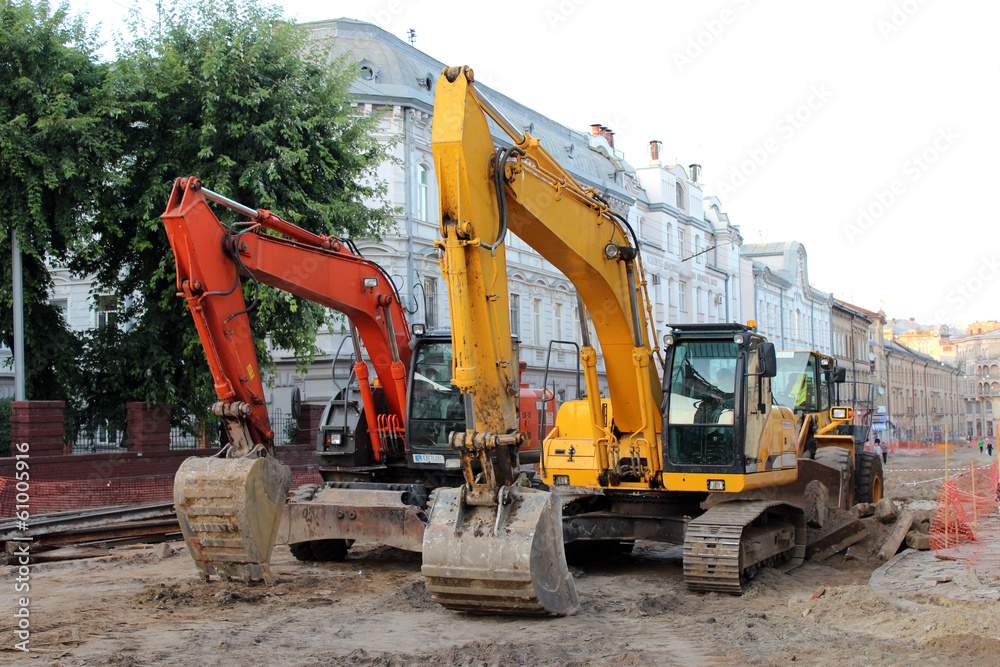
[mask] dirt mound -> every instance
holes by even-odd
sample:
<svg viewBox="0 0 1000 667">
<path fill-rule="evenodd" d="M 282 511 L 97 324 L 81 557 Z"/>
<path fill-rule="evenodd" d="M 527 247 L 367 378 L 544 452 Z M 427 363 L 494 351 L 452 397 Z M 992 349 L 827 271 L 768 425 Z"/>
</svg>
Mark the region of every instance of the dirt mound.
<svg viewBox="0 0 1000 667">
<path fill-rule="evenodd" d="M 938 636 L 924 642 L 923 647 L 927 649 L 936 649 L 950 658 L 967 661 L 971 660 L 980 665 L 1000 665 L 1000 640 L 991 638 L 968 634 L 950 634 Z"/>
<path fill-rule="evenodd" d="M 675 595 L 670 593 L 660 594 L 661 595 L 642 594 L 639 599 L 627 605 L 624 611 L 624 615 L 631 618 L 636 618 L 661 615 L 674 610 L 682 603 Z"/>
<path fill-rule="evenodd" d="M 151 586 L 146 588 L 139 593 L 128 598 L 127 602 L 134 604 L 144 604 L 154 602 L 186 602 L 194 599 L 193 594 L 189 591 L 182 591 L 180 584 L 167 584 L 161 583 L 155 586 Z"/>
<path fill-rule="evenodd" d="M 431 593 L 427 590 L 424 579 L 410 581 L 394 592 L 382 597 L 384 601 L 379 607 L 389 610 L 403 611 L 442 609 L 438 604 L 432 601 Z"/>
</svg>

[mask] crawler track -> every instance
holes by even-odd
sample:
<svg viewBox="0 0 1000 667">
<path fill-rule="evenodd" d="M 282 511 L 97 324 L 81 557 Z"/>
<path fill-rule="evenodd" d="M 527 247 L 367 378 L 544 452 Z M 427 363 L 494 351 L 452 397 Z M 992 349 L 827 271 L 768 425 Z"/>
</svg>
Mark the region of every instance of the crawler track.
<svg viewBox="0 0 1000 667">
<path fill-rule="evenodd" d="M 801 509 L 792 505 L 775 501 L 730 501 L 712 508 L 688 524 L 683 549 L 683 562 L 685 582 L 690 590 L 707 592 L 712 591 L 741 595 L 744 585 L 761 567 L 780 564 L 788 570 L 801 564 L 805 555 L 806 539 L 805 519 Z"/>
</svg>

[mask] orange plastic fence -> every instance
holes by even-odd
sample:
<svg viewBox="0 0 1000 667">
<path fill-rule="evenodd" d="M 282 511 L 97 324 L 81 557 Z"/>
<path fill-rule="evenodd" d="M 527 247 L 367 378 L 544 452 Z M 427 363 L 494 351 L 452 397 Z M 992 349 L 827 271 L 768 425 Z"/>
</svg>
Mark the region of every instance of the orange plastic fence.
<svg viewBox="0 0 1000 667">
<path fill-rule="evenodd" d="M 91 508 L 140 505 L 173 500 L 173 476 L 99 481 L 79 480 L 51 481 L 18 481 L 9 477 L 0 477 L 0 519 L 14 517 L 17 510 L 26 508 L 31 517 L 47 514 Z M 292 489 L 302 484 L 321 483 L 322 479 L 317 471 L 292 471 Z"/>
<path fill-rule="evenodd" d="M 939 557 L 964 560 L 973 566 L 984 557 L 993 558 L 992 554 L 1000 527 L 998 477 L 997 462 L 991 461 L 985 465 L 956 471 L 945 479 L 942 485 L 930 532 L 930 545 Z"/>
<path fill-rule="evenodd" d="M 918 441 L 899 441 L 889 444 L 889 454 L 902 454 L 910 456 L 931 455 L 945 454 L 945 443 L 938 443 Z M 949 442 L 948 449 L 949 454 L 954 453 L 957 442 Z"/>
</svg>

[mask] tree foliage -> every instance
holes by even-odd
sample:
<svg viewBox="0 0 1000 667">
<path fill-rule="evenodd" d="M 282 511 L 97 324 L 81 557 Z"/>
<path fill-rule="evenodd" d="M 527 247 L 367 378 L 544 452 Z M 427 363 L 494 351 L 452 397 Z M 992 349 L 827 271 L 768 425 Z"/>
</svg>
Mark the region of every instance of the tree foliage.
<svg viewBox="0 0 1000 667">
<path fill-rule="evenodd" d="M 95 291 L 117 296 L 120 330 L 94 330 L 83 337 L 77 372 L 92 386 L 85 401 L 91 414 L 113 411 L 125 400 L 164 401 L 179 406 L 178 412 L 202 416 L 214 400 L 213 385 L 193 323 L 176 291 L 174 262 L 160 217 L 176 176 L 199 176 L 207 187 L 255 208 L 267 208 L 317 233 L 345 236 L 376 236 L 386 230 L 392 215 L 374 171 L 387 152 L 373 137 L 375 119 L 362 117 L 351 107 L 348 89 L 356 73 L 345 61 L 331 62 L 302 29 L 282 19 L 279 9 L 250 0 L 192 1 L 169 7 L 159 26 L 141 30 L 120 47 L 116 62 L 99 70 L 104 132 L 115 138 L 116 152 L 104 177 L 103 186 L 90 188 L 92 208 L 66 226 L 79 242 L 68 249 L 69 266 L 76 274 L 96 276 Z M 250 316 L 260 351 L 265 337 L 308 362 L 313 354 L 316 330 L 326 319 L 324 308 L 263 287 L 260 307 Z M 227 209 L 215 210 L 224 223 L 237 220 Z"/>
<path fill-rule="evenodd" d="M 47 301 L 52 282 L 45 261 L 65 262 L 93 232 L 94 194 L 110 181 L 107 167 L 118 150 L 116 134 L 109 125 L 103 82 L 108 67 L 97 63 L 95 43 L 80 20 L 69 18 L 65 5 L 53 11 L 46 2 L 34 4 L 24 0 L 0 4 L 0 171 L 4 185 L 0 189 L 0 326 L 0 339 L 9 349 L 13 347 L 11 231 L 16 230 L 22 254 L 24 289 L 26 387 L 30 398 L 67 400 L 72 408 L 82 403 L 72 388 L 77 382 L 74 359 L 81 349 L 76 336 L 68 330 L 59 310 Z"/>
</svg>

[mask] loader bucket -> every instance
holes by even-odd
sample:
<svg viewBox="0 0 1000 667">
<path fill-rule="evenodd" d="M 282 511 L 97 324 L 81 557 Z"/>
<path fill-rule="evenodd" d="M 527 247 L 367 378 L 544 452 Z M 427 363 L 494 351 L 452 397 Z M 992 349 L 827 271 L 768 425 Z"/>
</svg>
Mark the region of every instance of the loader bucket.
<svg viewBox="0 0 1000 667">
<path fill-rule="evenodd" d="M 435 601 L 447 608 L 458 611 L 528 615 L 564 615 L 574 612 L 578 606 L 575 584 L 566 564 L 562 533 L 561 506 L 553 494 L 524 487 L 507 486 L 501 489 L 499 506 L 473 506 L 464 502 L 464 488 L 439 489 L 423 539 L 423 559 L 422 572 L 426 578 L 426 586 Z"/>
<path fill-rule="evenodd" d="M 248 582 L 259 579 L 271 584 L 273 578 L 269 564 L 281 514 L 291 483 L 291 470 L 259 445 L 245 457 L 224 458 L 226 450 L 213 457 L 192 457 L 185 460 L 176 474 L 174 484 L 174 506 L 185 541 L 203 580 L 207 581 L 213 573 L 223 580 L 238 579 Z"/>
</svg>

